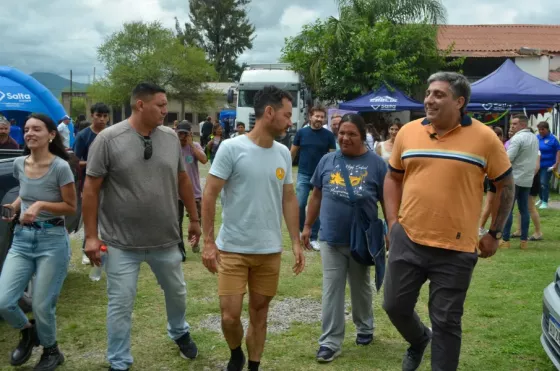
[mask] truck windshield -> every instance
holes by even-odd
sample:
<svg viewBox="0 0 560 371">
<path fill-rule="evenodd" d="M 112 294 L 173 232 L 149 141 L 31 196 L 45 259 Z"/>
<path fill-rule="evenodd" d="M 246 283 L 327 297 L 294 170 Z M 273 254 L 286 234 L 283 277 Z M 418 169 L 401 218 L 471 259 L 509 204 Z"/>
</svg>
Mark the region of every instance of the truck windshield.
<svg viewBox="0 0 560 371">
<path fill-rule="evenodd" d="M 240 90 L 238 93 L 239 97 L 238 102 L 238 107 L 253 107 L 254 105 L 254 99 L 255 95 L 257 92 L 257 90 Z M 292 96 L 293 100 L 292 103 L 293 107 L 297 107 L 298 105 L 298 92 L 296 91 L 289 91 L 289 92 Z"/>
</svg>

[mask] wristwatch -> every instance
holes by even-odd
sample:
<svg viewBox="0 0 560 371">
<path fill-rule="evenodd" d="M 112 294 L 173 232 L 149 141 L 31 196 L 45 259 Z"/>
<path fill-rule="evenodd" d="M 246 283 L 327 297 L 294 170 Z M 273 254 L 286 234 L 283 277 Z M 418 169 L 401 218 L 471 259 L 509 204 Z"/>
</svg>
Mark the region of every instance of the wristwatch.
<svg viewBox="0 0 560 371">
<path fill-rule="evenodd" d="M 495 239 L 498 240 L 502 238 L 502 233 L 501 231 L 493 230 L 489 230 L 488 233 L 491 236 Z"/>
</svg>

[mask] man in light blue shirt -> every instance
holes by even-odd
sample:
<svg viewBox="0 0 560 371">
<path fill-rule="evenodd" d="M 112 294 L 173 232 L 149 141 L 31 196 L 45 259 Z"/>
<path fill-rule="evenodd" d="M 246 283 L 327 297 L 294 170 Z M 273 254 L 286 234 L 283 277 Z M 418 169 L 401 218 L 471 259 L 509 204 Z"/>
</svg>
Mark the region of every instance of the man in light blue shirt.
<svg viewBox="0 0 560 371">
<path fill-rule="evenodd" d="M 304 268 L 305 260 L 299 239 L 299 208 L 293 185 L 291 157 L 288 148 L 274 140 L 291 126 L 292 98 L 289 93 L 272 86 L 268 86 L 256 93 L 254 106 L 256 121 L 254 128 L 247 134 L 224 141 L 216 155 L 207 179 L 202 199 L 202 213 L 204 236 L 203 263 L 210 272 L 218 274 L 218 291 L 222 316 L 222 329 L 232 355 L 227 366 L 227 371 L 242 371 L 246 360 L 242 348 L 243 328 L 240 320 L 244 295 L 248 285 L 250 322 L 246 340 L 249 357 L 249 370 L 256 371 L 259 367 L 266 335 L 268 307 L 277 291 L 283 245 L 281 228 L 283 214 L 292 242 L 292 248 L 296 261 L 293 271 L 298 275 Z M 222 223 L 217 240 L 214 240 L 214 222 L 217 197 L 222 190 Z"/>
</svg>

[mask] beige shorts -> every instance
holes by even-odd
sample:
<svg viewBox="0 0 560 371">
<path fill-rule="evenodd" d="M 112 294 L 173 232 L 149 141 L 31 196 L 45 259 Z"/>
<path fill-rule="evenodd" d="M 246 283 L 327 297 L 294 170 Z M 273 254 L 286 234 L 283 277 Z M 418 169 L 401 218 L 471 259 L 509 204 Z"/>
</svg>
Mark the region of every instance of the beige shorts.
<svg viewBox="0 0 560 371">
<path fill-rule="evenodd" d="M 218 292 L 219 296 L 235 295 L 244 295 L 247 291 L 247 285 L 250 291 L 265 296 L 272 297 L 276 295 L 278 286 L 281 262 L 281 253 L 269 254 L 243 254 L 220 251 L 220 262 L 218 270 Z"/>
</svg>

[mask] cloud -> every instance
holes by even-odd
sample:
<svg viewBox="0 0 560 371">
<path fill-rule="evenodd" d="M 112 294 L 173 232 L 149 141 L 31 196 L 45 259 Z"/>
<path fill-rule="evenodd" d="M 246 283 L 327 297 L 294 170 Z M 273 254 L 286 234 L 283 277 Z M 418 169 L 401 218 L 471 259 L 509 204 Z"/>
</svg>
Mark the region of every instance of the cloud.
<svg viewBox="0 0 560 371">
<path fill-rule="evenodd" d="M 68 76 L 71 68 L 77 81 L 86 82 L 92 77 L 94 66 L 100 74 L 104 67 L 97 61 L 96 48 L 112 33 L 120 29 L 125 21 L 159 21 L 167 27 L 174 28 L 174 16 L 182 22 L 188 20 L 188 0 L 3 0 L 0 15 L 0 39 L 2 43 L 0 50 L 0 65 L 10 65 L 29 73 L 40 71 Z M 338 14 L 335 0 L 287 0 L 280 2 L 265 0 L 252 0 L 249 9 L 249 17 L 257 29 L 253 49 L 244 53 L 239 60 L 251 63 L 275 62 L 279 59 L 285 38 L 297 34 L 303 25 L 316 19 Z M 541 24 L 559 24 L 560 0 L 527 1 L 523 0 L 473 0 L 463 3 L 452 0 L 442 0 L 448 11 L 448 24 L 536 23 Z"/>
</svg>

